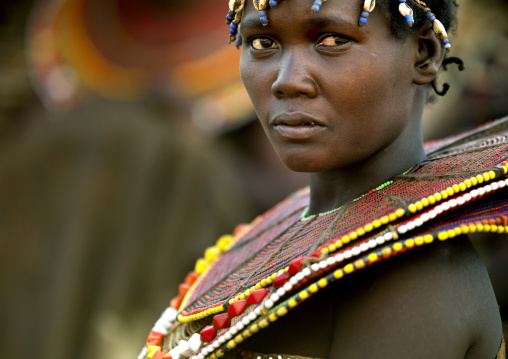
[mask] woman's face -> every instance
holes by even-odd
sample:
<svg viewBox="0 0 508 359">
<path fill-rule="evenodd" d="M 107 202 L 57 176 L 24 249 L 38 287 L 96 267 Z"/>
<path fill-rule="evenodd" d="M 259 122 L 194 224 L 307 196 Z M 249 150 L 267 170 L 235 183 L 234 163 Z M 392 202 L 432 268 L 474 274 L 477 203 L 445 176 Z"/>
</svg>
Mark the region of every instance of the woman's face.
<svg viewBox="0 0 508 359">
<path fill-rule="evenodd" d="M 283 0 L 275 7 L 268 9 L 269 26 L 262 26 L 251 0 L 247 0 L 240 31 L 243 39 L 241 62 L 241 75 L 262 125 L 277 153 L 286 166 L 295 171 L 318 172 L 336 169 L 364 160 L 386 148 L 401 134 L 409 121 L 415 87 L 413 83 L 413 75 L 417 42 L 410 36 L 404 40 L 394 40 L 381 9 L 375 9 L 368 18 L 368 24 L 362 27 L 357 26 L 362 9 L 363 0 L 331 0 L 324 2 L 318 14 L 311 14 L 312 0 Z"/>
</svg>

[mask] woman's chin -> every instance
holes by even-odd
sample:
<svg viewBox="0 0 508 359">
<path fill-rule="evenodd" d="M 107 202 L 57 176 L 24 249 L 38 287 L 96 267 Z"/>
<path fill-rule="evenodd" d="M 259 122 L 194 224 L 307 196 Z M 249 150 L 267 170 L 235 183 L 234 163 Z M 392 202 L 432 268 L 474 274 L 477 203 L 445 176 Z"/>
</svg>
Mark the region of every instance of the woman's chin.
<svg viewBox="0 0 508 359">
<path fill-rule="evenodd" d="M 323 170 L 313 158 L 299 157 L 291 156 L 283 157 L 279 156 L 280 159 L 285 166 L 290 170 L 296 172 L 319 172 Z"/>
</svg>

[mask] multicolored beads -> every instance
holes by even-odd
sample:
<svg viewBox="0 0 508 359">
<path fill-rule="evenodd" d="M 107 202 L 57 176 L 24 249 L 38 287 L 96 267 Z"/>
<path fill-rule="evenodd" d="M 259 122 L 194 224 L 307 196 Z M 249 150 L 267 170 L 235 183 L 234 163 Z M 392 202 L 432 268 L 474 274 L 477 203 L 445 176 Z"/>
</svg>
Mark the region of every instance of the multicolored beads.
<svg viewBox="0 0 508 359">
<path fill-rule="evenodd" d="M 455 221 L 447 212 L 508 187 L 508 162 L 504 161 L 500 165 L 487 168 L 451 185 L 441 187 L 432 195 L 421 198 L 367 224 L 331 243 L 324 245 L 308 255 L 294 259 L 284 268 L 259 281 L 256 285 L 238 294 L 223 305 L 181 318 L 195 320 L 214 314 L 212 323 L 187 339 L 180 338 L 169 352 L 162 349 L 163 339 L 176 324 L 177 308 L 167 308 L 148 336 L 146 346 L 138 358 L 173 359 L 195 358 L 200 359 L 205 357 L 220 358 L 226 350 L 232 349 L 254 333 L 274 322 L 307 299 L 336 280 L 375 263 L 420 246 L 474 232 L 508 233 L 508 218 L 503 216 L 485 216 L 483 220 L 465 221 Z M 207 248 L 204 255 L 196 265 L 195 271 L 190 273 L 179 287 L 179 296 L 187 297 L 201 278 L 198 273 L 204 274 L 223 250 L 229 249 L 234 241 L 232 235 L 219 238 L 215 246 Z M 445 215 L 452 220 L 433 222 L 431 231 L 426 227 L 432 220 Z M 245 234 L 245 228 L 238 231 Z M 349 247 L 342 249 L 347 243 Z"/>
</svg>

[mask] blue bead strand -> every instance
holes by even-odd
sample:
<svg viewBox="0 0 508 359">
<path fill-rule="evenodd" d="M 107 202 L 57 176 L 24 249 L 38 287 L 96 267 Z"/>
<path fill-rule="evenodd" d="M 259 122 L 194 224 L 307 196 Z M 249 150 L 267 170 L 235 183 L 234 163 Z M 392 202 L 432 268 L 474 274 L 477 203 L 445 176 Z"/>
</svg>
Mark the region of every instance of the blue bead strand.
<svg viewBox="0 0 508 359">
<path fill-rule="evenodd" d="M 451 48 L 451 44 L 450 44 L 448 39 L 446 38 L 442 40 L 442 44 L 443 44 L 445 49 L 447 50 Z"/>
<path fill-rule="evenodd" d="M 323 3 L 319 0 L 315 0 L 315 1 L 312 7 L 311 8 L 312 13 L 318 13 L 322 4 Z"/>
<path fill-rule="evenodd" d="M 408 15 L 404 18 L 406 19 L 406 23 L 411 27 L 414 23 L 414 19 L 413 15 Z"/>
<path fill-rule="evenodd" d="M 362 11 L 361 16 L 359 19 L 359 26 L 364 26 L 362 25 L 367 24 L 368 20 L 369 13 L 366 11 Z"/>
<path fill-rule="evenodd" d="M 231 23 L 230 26 L 230 33 L 233 37 L 234 36 L 237 34 L 238 25 L 233 23 Z"/>
<path fill-rule="evenodd" d="M 236 37 L 235 44 L 238 49 L 242 44 L 242 39 L 241 35 L 239 35 Z"/>
<path fill-rule="evenodd" d="M 271 0 L 269 1 L 269 5 L 270 7 L 274 7 L 278 4 L 277 0 Z"/>
<path fill-rule="evenodd" d="M 233 11 L 229 11 L 226 17 L 226 24 L 228 24 L 228 25 L 234 20 L 235 14 Z"/>
<path fill-rule="evenodd" d="M 268 19 L 266 14 L 266 10 L 262 10 L 260 11 L 259 12 L 260 20 L 263 25 L 266 26 L 268 23 Z"/>
<path fill-rule="evenodd" d="M 431 14 L 430 10 L 428 13 L 427 11 L 427 15 L 428 17 L 430 22 L 433 22 L 436 18 L 432 12 Z"/>
</svg>

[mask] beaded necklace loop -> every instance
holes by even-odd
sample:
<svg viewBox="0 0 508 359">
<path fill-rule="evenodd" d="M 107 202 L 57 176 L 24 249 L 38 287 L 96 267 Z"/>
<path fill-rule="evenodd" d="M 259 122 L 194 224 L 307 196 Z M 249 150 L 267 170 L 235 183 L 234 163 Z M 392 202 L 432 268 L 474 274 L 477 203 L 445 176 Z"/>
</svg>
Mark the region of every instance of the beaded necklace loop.
<svg viewBox="0 0 508 359">
<path fill-rule="evenodd" d="M 257 218 L 252 224 L 238 227 L 231 236 L 221 237 L 213 247 L 209 247 L 180 287 L 180 294 L 186 298 L 173 301 L 153 327 L 139 359 L 187 359 L 220 358 L 258 331 L 268 326 L 332 283 L 348 275 L 400 254 L 431 243 L 445 241 L 464 234 L 476 232 L 508 233 L 508 118 L 490 135 L 491 127 L 478 138 L 479 131 L 456 139 L 453 146 L 445 141 L 439 152 L 432 152 L 428 160 L 403 175 L 396 176 L 390 185 L 369 192 L 370 196 L 352 203 L 351 212 L 360 209 L 368 211 L 355 216 L 355 224 L 350 224 L 351 218 L 342 217 L 344 210 L 333 214 L 316 215 L 313 221 L 301 223 L 300 218 L 304 203 L 308 203 L 308 190 L 301 191 L 276 207 L 275 211 Z M 242 255 L 249 259 L 255 257 L 268 269 L 256 274 L 260 266 L 246 266 Z M 308 240 L 303 251 L 294 251 L 300 240 Z M 386 208 L 378 199 L 393 196 L 401 201 L 386 201 Z M 378 210 L 369 214 L 369 204 L 377 203 Z M 241 265 L 228 259 L 241 256 Z M 278 242 L 274 242 L 273 236 L 282 236 Z M 215 302 L 206 300 L 215 295 Z M 252 279 L 245 281 L 244 273 Z M 224 291 L 233 295 L 222 296 Z M 469 169 L 462 169 L 465 163 Z M 228 287 L 236 290 L 228 292 Z"/>
</svg>

